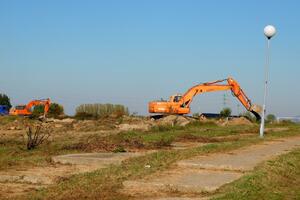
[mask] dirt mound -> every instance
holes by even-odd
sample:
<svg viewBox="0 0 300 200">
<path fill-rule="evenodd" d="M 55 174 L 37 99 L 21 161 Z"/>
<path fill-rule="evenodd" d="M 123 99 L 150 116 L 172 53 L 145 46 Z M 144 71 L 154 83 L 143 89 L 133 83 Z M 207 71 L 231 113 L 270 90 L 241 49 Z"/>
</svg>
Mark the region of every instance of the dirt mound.
<svg viewBox="0 0 300 200">
<path fill-rule="evenodd" d="M 185 126 L 191 122 L 192 120 L 193 122 L 193 120 L 186 117 L 173 115 L 169 115 L 169 116 L 164 117 L 158 120 L 158 125 L 169 125 L 173 126 L 176 125 L 181 126 Z"/>
<path fill-rule="evenodd" d="M 242 117 L 238 117 L 240 118 L 232 118 L 225 121 L 219 121 L 219 123 L 221 126 L 234 125 L 252 125 L 252 122 L 247 119 L 248 118 Z"/>
<path fill-rule="evenodd" d="M 116 127 L 121 131 L 125 131 L 138 130 L 146 131 L 150 129 L 151 125 L 149 124 L 143 123 L 131 124 L 123 123 L 125 124 L 121 124 Z"/>
</svg>

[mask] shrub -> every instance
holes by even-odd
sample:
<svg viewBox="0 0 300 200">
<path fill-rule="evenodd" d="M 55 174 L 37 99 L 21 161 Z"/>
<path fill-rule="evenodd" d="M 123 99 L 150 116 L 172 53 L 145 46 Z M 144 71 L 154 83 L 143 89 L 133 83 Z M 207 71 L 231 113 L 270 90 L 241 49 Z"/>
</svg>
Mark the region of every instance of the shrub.
<svg viewBox="0 0 300 200">
<path fill-rule="evenodd" d="M 95 119 L 95 117 L 91 114 L 84 112 L 76 112 L 75 117 L 76 118 L 79 120 L 90 119 Z"/>
<path fill-rule="evenodd" d="M 44 105 L 38 105 L 34 106 L 31 117 L 36 118 L 44 114 Z"/>
<path fill-rule="evenodd" d="M 56 103 L 51 103 L 49 109 L 48 115 L 52 117 L 58 117 L 60 115 L 64 114 L 64 110 L 63 106 Z"/>
<path fill-rule="evenodd" d="M 295 125 L 296 123 L 291 120 L 286 119 L 281 121 L 280 120 L 280 124 L 286 126 L 291 125 Z"/>
<path fill-rule="evenodd" d="M 9 107 L 9 110 L 12 106 L 9 98 L 6 94 L 0 94 L 0 105 L 5 105 Z"/>
<path fill-rule="evenodd" d="M 27 141 L 26 146 L 28 150 L 30 150 L 34 149 L 40 145 L 45 141 L 47 141 L 50 136 L 50 130 L 47 128 L 43 128 L 41 124 L 39 125 L 34 126 L 36 127 L 30 126 L 28 126 L 28 129 L 26 133 L 27 137 Z"/>
<path fill-rule="evenodd" d="M 273 114 L 268 114 L 266 118 L 267 122 L 271 122 L 269 123 L 276 121 L 276 116 Z"/>
<path fill-rule="evenodd" d="M 230 117 L 231 113 L 232 112 L 230 108 L 222 108 L 224 109 L 220 111 L 220 113 L 221 117 L 226 118 L 226 117 Z"/>
<path fill-rule="evenodd" d="M 51 103 L 49 109 L 48 113 L 47 115 L 51 117 L 57 117 L 62 114 L 64 113 L 64 111 L 63 106 L 60 105 L 56 103 Z M 32 117 L 36 117 L 40 116 L 44 114 L 44 105 L 38 105 L 34 106 L 32 113 Z"/>
<path fill-rule="evenodd" d="M 128 108 L 122 105 L 116 104 L 118 105 L 110 104 L 82 104 L 76 108 L 76 112 L 75 117 L 80 118 L 86 118 L 84 117 L 91 118 L 95 118 L 106 117 L 111 116 L 120 117 L 124 115 L 129 115 L 129 111 Z"/>
</svg>

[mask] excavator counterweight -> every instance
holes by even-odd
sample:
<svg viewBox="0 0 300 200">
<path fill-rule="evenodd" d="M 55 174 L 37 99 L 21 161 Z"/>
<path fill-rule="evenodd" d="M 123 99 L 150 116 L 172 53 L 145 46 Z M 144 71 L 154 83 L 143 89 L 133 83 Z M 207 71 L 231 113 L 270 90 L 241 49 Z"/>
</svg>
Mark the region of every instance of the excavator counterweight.
<svg viewBox="0 0 300 200">
<path fill-rule="evenodd" d="M 212 82 L 203 83 L 192 87 L 183 95 L 174 95 L 170 97 L 169 101 L 155 101 L 149 102 L 149 106 L 148 109 L 150 113 L 169 114 L 177 114 L 181 115 L 190 113 L 190 106 L 194 96 L 204 93 L 209 92 L 223 91 L 230 90 L 233 94 L 241 103 L 247 110 L 254 114 L 258 121 L 260 119 L 261 107 L 257 105 L 253 105 L 249 98 L 246 95 L 237 82 L 232 78 L 228 78 L 226 79 L 220 80 Z M 223 83 L 226 81 L 228 83 Z"/>
</svg>

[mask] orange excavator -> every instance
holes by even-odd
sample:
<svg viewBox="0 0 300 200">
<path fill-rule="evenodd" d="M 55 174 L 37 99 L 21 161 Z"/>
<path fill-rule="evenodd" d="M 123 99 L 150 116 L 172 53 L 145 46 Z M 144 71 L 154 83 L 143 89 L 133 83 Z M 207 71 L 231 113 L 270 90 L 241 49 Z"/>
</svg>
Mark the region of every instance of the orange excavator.
<svg viewBox="0 0 300 200">
<path fill-rule="evenodd" d="M 241 88 L 237 81 L 232 78 L 225 79 L 212 82 L 203 83 L 195 86 L 191 88 L 183 95 L 177 94 L 170 97 L 169 101 L 155 101 L 149 102 L 149 113 L 170 114 L 176 114 L 181 115 L 190 113 L 190 106 L 192 102 L 194 96 L 202 93 L 220 91 L 231 90 L 234 96 L 238 98 L 238 99 L 247 110 L 254 114 L 258 121 L 260 119 L 261 107 L 257 105 L 253 105 L 249 99 Z"/>
<path fill-rule="evenodd" d="M 19 105 L 14 108 L 10 109 L 10 110 L 9 114 L 11 115 L 28 116 L 32 115 L 33 107 L 39 105 L 44 105 L 44 117 L 45 117 L 49 110 L 49 109 L 51 102 L 49 98 L 47 99 L 34 100 L 30 101 L 27 105 Z"/>
</svg>

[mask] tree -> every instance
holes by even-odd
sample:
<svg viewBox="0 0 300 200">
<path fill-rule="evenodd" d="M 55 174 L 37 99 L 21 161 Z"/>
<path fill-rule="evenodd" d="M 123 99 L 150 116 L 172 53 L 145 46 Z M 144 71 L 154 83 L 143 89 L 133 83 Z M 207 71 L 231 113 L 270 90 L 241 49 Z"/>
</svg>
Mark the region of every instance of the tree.
<svg viewBox="0 0 300 200">
<path fill-rule="evenodd" d="M 60 105 L 56 103 L 51 103 L 49 109 L 49 110 L 47 115 L 51 117 L 56 117 L 64 113 L 64 111 L 63 106 Z M 37 117 L 43 114 L 44 114 L 44 105 L 35 105 L 32 114 L 33 117 Z"/>
<path fill-rule="evenodd" d="M 64 114 L 64 110 L 63 106 L 56 103 L 51 103 L 49 109 L 48 115 L 55 117 L 56 117 L 60 115 Z"/>
<path fill-rule="evenodd" d="M 109 117 L 113 116 L 117 117 L 121 117 L 124 115 L 129 115 L 129 109 L 123 105 L 115 104 L 101 104 L 97 103 L 95 104 L 82 104 L 77 107 L 75 116 L 78 118 L 82 119 L 86 117 L 89 118 L 94 118 Z"/>
<path fill-rule="evenodd" d="M 5 105 L 9 107 L 9 110 L 12 106 L 9 98 L 6 94 L 0 94 L 0 105 Z"/>
<path fill-rule="evenodd" d="M 220 112 L 221 117 L 226 118 L 226 117 L 230 117 L 231 113 L 232 112 L 230 108 L 223 108 Z"/>
<path fill-rule="evenodd" d="M 266 118 L 268 122 L 274 122 L 276 120 L 276 116 L 273 114 L 268 114 Z"/>
<path fill-rule="evenodd" d="M 44 114 L 44 105 L 37 105 L 33 107 L 32 116 L 34 118 L 36 118 Z"/>
</svg>

